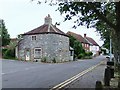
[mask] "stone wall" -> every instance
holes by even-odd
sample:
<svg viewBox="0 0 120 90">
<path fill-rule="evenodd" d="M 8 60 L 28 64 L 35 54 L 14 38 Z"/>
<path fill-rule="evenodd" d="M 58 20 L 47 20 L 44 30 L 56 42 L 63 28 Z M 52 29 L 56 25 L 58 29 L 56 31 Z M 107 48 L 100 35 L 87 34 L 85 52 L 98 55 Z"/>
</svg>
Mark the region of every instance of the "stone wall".
<svg viewBox="0 0 120 90">
<path fill-rule="evenodd" d="M 40 59 L 45 58 L 47 59 L 47 62 L 51 62 L 54 59 L 58 62 L 68 61 L 70 57 L 69 50 L 69 38 L 65 36 L 57 34 L 36 34 L 36 40 L 33 40 L 31 39 L 32 35 L 27 35 L 23 36 L 23 40 L 20 41 L 18 45 L 18 55 L 19 59 L 21 59 L 25 60 L 25 51 L 26 49 L 30 49 L 30 60 L 34 60 L 34 49 L 37 48 L 41 48 L 42 50 L 42 58 Z"/>
</svg>

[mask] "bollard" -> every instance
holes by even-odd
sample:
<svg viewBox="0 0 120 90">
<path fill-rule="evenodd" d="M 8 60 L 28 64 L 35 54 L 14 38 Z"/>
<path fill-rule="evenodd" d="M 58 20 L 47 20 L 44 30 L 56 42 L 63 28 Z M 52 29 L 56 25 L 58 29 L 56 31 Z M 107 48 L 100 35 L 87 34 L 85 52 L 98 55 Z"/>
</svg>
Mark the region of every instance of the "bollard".
<svg viewBox="0 0 120 90">
<path fill-rule="evenodd" d="M 112 61 L 108 61 L 107 63 L 107 67 L 111 68 L 110 69 L 111 78 L 114 78 L 114 62 Z"/>
<path fill-rule="evenodd" d="M 96 83 L 95 90 L 103 90 L 103 87 L 101 81 L 96 81 Z"/>
<path fill-rule="evenodd" d="M 114 68 L 110 68 L 111 78 L 115 78 L 114 75 Z"/>
<path fill-rule="evenodd" d="M 120 90 L 120 78 L 118 81 L 118 89 Z"/>
<path fill-rule="evenodd" d="M 106 86 L 110 86 L 110 81 L 111 77 L 110 68 L 108 66 L 106 69 L 105 67 L 104 79 L 104 85 Z"/>
</svg>

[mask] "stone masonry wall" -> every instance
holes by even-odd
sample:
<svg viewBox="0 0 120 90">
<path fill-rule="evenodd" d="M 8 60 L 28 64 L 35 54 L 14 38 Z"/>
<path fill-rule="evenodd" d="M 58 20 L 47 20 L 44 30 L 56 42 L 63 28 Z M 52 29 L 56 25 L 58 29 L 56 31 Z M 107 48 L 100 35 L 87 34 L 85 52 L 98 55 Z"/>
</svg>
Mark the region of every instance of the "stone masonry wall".
<svg viewBox="0 0 120 90">
<path fill-rule="evenodd" d="M 36 34 L 36 40 L 33 40 L 31 39 L 32 35 L 26 35 L 22 38 L 25 38 L 19 42 L 19 59 L 21 59 L 25 60 L 25 49 L 29 48 L 30 50 L 30 59 L 33 60 L 34 60 L 34 48 L 41 48 L 42 50 L 42 58 L 40 59 L 45 58 L 47 59 L 47 62 L 50 62 L 55 58 L 56 61 L 59 62 L 68 61 L 70 57 L 69 50 L 69 38 L 65 36 L 57 34 Z"/>
</svg>

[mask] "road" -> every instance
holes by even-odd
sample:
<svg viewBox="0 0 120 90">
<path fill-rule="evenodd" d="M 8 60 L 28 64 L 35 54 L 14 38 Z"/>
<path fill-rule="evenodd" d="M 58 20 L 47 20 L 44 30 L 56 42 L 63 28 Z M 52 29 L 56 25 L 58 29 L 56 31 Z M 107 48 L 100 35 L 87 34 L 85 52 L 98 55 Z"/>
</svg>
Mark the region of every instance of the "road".
<svg viewBox="0 0 120 90">
<path fill-rule="evenodd" d="M 49 63 L 31 62 L 18 61 L 12 60 L 2 60 L 2 87 L 5 88 L 51 88 L 60 83 L 66 80 L 88 68 L 93 66 L 101 62 L 106 57 L 102 56 L 100 56 L 90 60 L 80 60 L 72 62 L 60 63 L 53 64 Z"/>
</svg>

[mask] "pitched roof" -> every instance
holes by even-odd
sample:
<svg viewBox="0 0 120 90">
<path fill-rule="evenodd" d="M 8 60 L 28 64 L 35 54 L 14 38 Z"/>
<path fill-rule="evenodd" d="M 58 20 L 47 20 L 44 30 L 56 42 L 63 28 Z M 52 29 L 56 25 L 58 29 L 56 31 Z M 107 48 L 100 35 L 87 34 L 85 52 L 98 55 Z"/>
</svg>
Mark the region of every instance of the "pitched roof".
<svg viewBox="0 0 120 90">
<path fill-rule="evenodd" d="M 99 46 L 92 38 L 88 37 L 85 38 L 91 43 L 96 46 Z"/>
<path fill-rule="evenodd" d="M 52 20 L 49 14 L 47 14 L 49 15 L 45 17 L 45 23 L 42 25 L 30 31 L 23 34 L 24 35 L 30 35 L 39 34 L 50 33 L 59 34 L 67 36 L 64 32 L 63 32 L 54 25 L 52 24 Z"/>
<path fill-rule="evenodd" d="M 68 30 L 67 35 L 70 35 L 74 37 L 79 41 L 82 43 L 90 44 L 89 43 L 89 42 L 80 35 L 69 31 Z"/>
</svg>

